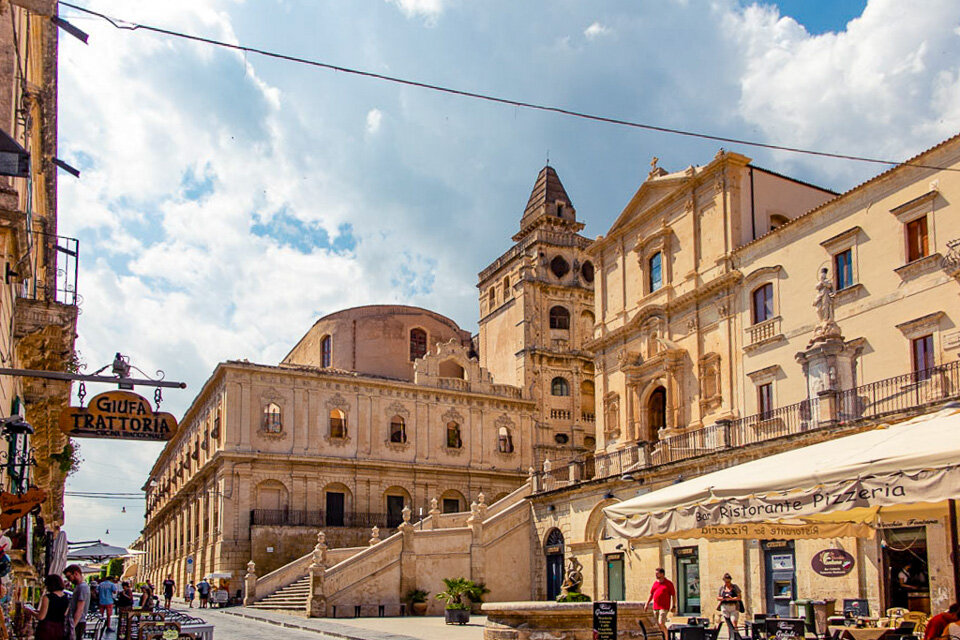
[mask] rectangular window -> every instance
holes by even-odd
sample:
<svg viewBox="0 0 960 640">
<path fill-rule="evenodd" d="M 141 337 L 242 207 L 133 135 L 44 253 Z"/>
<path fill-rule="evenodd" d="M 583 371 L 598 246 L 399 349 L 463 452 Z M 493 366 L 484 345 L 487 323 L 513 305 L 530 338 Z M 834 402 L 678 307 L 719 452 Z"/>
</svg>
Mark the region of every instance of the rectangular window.
<svg viewBox="0 0 960 640">
<path fill-rule="evenodd" d="M 926 215 L 910 222 L 906 224 L 907 244 L 907 261 L 912 262 L 928 255 L 928 232 Z"/>
<path fill-rule="evenodd" d="M 662 253 L 658 252 L 651 257 L 649 261 L 649 291 L 652 293 L 662 288 Z"/>
<path fill-rule="evenodd" d="M 460 504 L 459 499 L 453 498 L 444 498 L 442 502 L 442 513 L 456 513 L 460 511 Z"/>
<path fill-rule="evenodd" d="M 756 324 L 763 322 L 773 317 L 774 313 L 773 304 L 773 286 L 770 282 L 756 289 L 753 293 L 753 322 Z"/>
<path fill-rule="evenodd" d="M 770 418 L 773 410 L 773 406 L 772 383 L 767 383 L 757 387 L 758 395 L 758 411 L 761 420 Z"/>
<path fill-rule="evenodd" d="M 933 338 L 932 333 L 912 340 L 912 360 L 913 370 L 915 374 L 927 371 L 935 366 L 933 346 Z"/>
<path fill-rule="evenodd" d="M 834 263 L 835 285 L 837 291 L 853 286 L 852 252 L 851 248 L 838 253 L 834 257 Z"/>
</svg>

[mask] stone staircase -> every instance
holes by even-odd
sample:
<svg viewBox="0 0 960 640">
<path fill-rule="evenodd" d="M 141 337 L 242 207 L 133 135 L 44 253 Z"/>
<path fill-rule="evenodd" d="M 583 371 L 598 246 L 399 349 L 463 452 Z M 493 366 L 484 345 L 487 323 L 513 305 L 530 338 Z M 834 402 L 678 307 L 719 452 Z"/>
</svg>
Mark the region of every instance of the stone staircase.
<svg viewBox="0 0 960 640">
<path fill-rule="evenodd" d="M 296 581 L 282 588 L 250 606 L 254 607 L 252 608 L 303 612 L 306 608 L 310 589 L 310 576 L 306 575 Z"/>
</svg>

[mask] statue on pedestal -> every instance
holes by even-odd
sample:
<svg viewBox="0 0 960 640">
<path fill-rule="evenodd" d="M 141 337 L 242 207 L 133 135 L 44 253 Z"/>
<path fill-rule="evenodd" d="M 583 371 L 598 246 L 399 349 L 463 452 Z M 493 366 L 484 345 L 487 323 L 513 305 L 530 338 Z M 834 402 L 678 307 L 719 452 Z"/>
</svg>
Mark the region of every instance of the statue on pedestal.
<svg viewBox="0 0 960 640">
<path fill-rule="evenodd" d="M 835 320 L 834 286 L 829 277 L 829 270 L 824 266 L 820 271 L 816 289 L 816 296 L 813 305 L 816 309 L 819 322 L 815 330 L 811 343 L 833 339 L 842 339 L 841 331 Z"/>
</svg>

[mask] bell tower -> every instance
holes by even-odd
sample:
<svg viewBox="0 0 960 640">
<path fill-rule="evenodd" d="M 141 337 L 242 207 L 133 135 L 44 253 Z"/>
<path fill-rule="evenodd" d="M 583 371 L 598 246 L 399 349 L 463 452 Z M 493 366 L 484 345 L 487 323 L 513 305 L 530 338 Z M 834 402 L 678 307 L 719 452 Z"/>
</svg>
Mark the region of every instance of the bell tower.
<svg viewBox="0 0 960 640">
<path fill-rule="evenodd" d="M 584 251 L 591 241 L 579 233 L 585 225 L 577 220 L 576 211 L 555 169 L 548 165 L 539 172 L 511 247 L 478 275 L 480 317 L 478 342 L 481 364 L 493 374 L 494 382 L 518 386 L 538 404 L 537 425 L 534 430 L 534 457 L 539 465 L 546 459 L 558 462 L 595 448 L 595 400 L 593 355 L 582 347 L 593 337 L 594 318 L 594 265 Z"/>
</svg>

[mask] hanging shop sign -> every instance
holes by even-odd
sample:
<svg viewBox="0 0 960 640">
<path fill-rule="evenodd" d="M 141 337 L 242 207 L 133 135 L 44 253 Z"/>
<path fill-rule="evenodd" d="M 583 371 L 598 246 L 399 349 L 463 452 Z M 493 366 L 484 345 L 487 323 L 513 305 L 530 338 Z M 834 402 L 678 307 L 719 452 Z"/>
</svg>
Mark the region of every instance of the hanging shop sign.
<svg viewBox="0 0 960 640">
<path fill-rule="evenodd" d="M 80 437 L 164 441 L 168 440 L 177 432 L 177 420 L 171 413 L 154 411 L 148 399 L 128 391 L 109 391 L 93 397 L 87 407 L 69 407 L 62 412 L 60 418 L 60 427 L 63 432 L 72 437 Z"/>
<path fill-rule="evenodd" d="M 48 497 L 46 492 L 36 487 L 32 487 L 22 494 L 18 494 L 0 491 L 0 529 L 7 529 L 11 527 L 21 518 L 28 514 Z"/>
<path fill-rule="evenodd" d="M 853 570 L 855 563 L 855 559 L 851 554 L 844 550 L 835 548 L 821 551 L 815 554 L 811 560 L 811 564 L 814 572 L 822 576 L 829 577 L 838 577 L 847 575 Z"/>
</svg>

